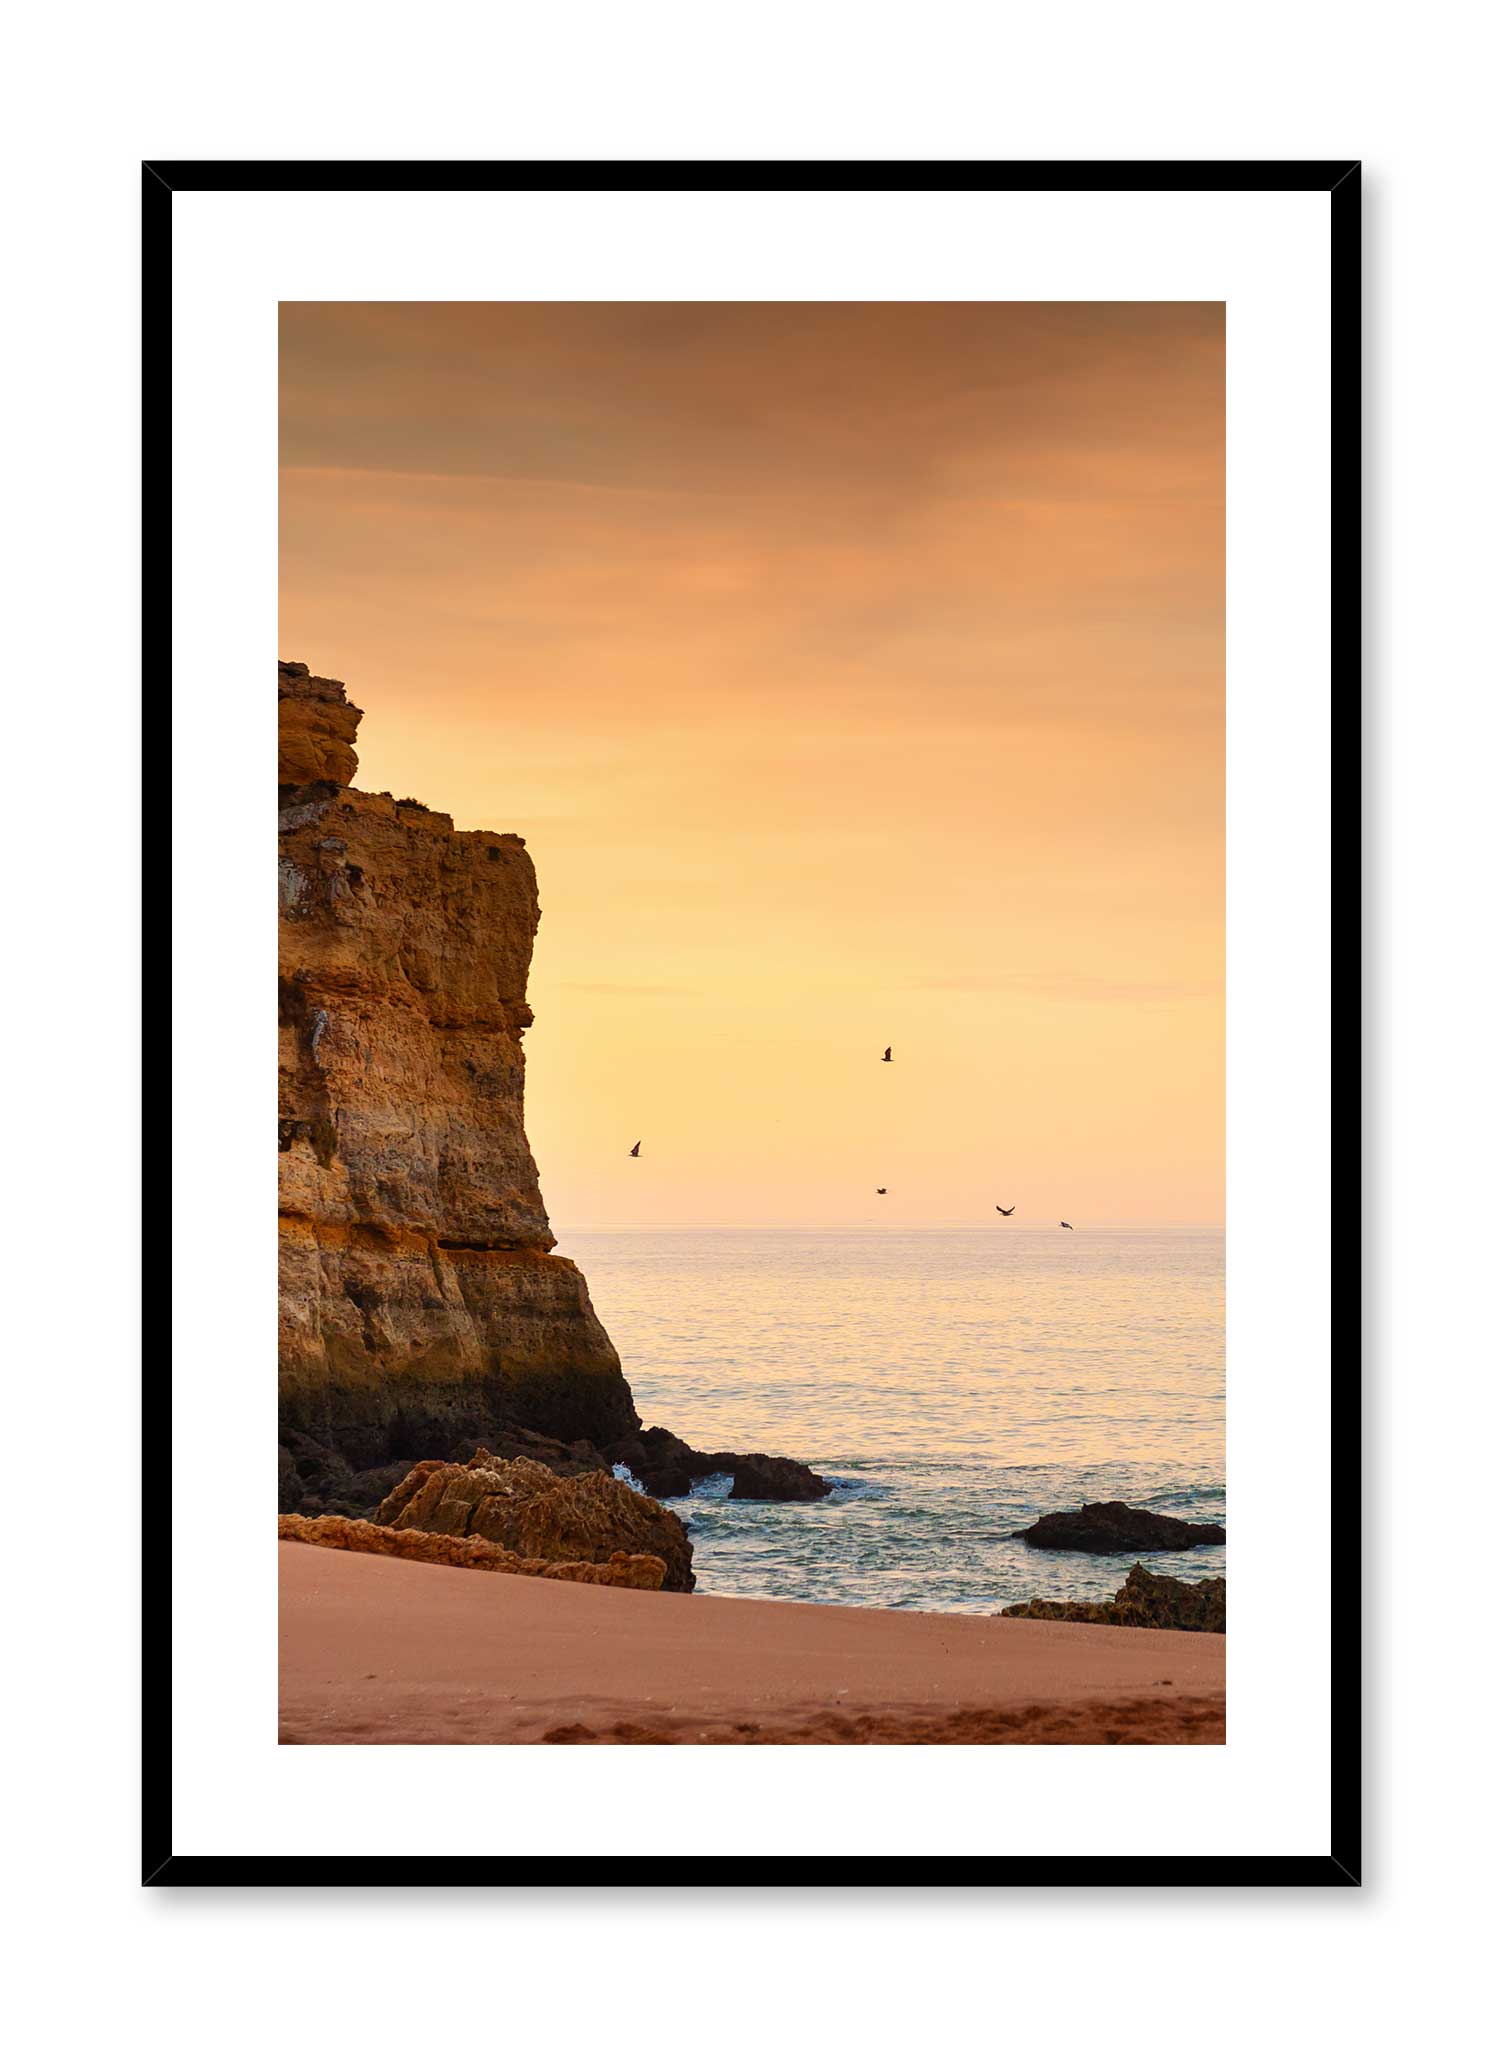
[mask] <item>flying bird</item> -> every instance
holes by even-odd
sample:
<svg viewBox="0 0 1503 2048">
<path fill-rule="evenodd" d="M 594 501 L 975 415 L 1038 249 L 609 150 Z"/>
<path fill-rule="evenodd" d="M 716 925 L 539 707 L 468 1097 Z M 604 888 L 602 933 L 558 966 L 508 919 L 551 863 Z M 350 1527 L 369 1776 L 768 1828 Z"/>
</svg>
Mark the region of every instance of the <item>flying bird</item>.
<svg viewBox="0 0 1503 2048">
<path fill-rule="evenodd" d="M 886 1063 L 890 1063 L 892 1059 L 892 1047 L 889 1045 L 885 1050 L 882 1056 L 882 1061 Z"/>
<path fill-rule="evenodd" d="M 640 1149 L 641 1141 L 639 1140 L 631 1147 L 629 1156 L 635 1158 L 640 1156 Z"/>
<path fill-rule="evenodd" d="M 995 1205 L 997 1208 L 997 1212 L 1005 1217 L 1010 1217 L 1014 1212 L 1016 1205 L 1011 1208 L 1003 1208 L 999 1205 Z"/>
<path fill-rule="evenodd" d="M 1060 1227 L 1067 1229 L 1073 1230 L 1073 1225 L 1067 1222 L 1061 1221 Z"/>
<path fill-rule="evenodd" d="M 879 1195 L 885 1195 L 888 1190 L 884 1187 L 876 1189 L 876 1193 Z"/>
</svg>

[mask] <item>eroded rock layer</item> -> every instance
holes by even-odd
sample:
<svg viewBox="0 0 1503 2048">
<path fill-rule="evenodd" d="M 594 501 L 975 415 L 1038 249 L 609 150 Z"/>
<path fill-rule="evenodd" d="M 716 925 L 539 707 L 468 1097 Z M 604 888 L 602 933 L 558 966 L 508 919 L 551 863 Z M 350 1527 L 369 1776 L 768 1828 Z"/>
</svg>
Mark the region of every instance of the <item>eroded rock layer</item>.
<svg viewBox="0 0 1503 2048">
<path fill-rule="evenodd" d="M 603 1562 L 524 1558 L 478 1536 L 456 1536 L 375 1526 L 369 1522 L 332 1515 L 310 1518 L 294 1514 L 279 1515 L 280 1540 L 461 1568 L 559 1580 L 650 1590 L 661 1588 L 666 1567 L 660 1557 L 616 1552 Z"/>
<path fill-rule="evenodd" d="M 1038 1597 L 1000 1610 L 1005 1617 L 1079 1622 L 1138 1628 L 1159 1628 L 1224 1634 L 1226 1630 L 1226 1580 L 1222 1577 L 1189 1582 L 1149 1572 L 1144 1566 L 1135 1565 L 1111 1602 L 1052 1601 Z"/>
<path fill-rule="evenodd" d="M 373 1520 L 381 1527 L 453 1537 L 477 1537 L 525 1558 L 605 1564 L 620 1553 L 648 1554 L 663 1561 L 665 1590 L 691 1591 L 694 1584 L 689 1540 L 681 1519 L 656 1501 L 599 1470 L 563 1478 L 528 1458 L 505 1460 L 480 1450 L 466 1464 L 420 1461 L 376 1510 Z"/>
<path fill-rule="evenodd" d="M 556 1254 L 522 1117 L 527 977 L 539 914 L 534 866 L 516 834 L 455 831 L 451 819 L 413 801 L 352 790 L 359 713 L 337 682 L 279 663 L 280 1409 L 285 1470 L 297 1475 L 300 1442 L 357 1472 L 403 1459 L 452 1456 L 516 1426 L 565 1442 L 615 1443 L 640 1427 L 628 1385 L 576 1267 Z"/>
</svg>

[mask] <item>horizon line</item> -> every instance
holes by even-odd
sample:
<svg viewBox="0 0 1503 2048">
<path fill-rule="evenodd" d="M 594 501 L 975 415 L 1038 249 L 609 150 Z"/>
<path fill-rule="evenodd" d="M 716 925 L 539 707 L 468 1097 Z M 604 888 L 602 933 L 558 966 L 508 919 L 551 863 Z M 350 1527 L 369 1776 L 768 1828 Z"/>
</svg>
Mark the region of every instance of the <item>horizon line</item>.
<svg viewBox="0 0 1503 2048">
<path fill-rule="evenodd" d="M 865 1231 L 880 1233 L 898 1230 L 923 1231 L 992 1230 L 996 1227 L 986 1222 L 964 1221 L 899 1222 L 843 1221 L 705 1223 L 701 1222 L 599 1223 L 574 1223 L 564 1226 L 550 1218 L 551 1229 L 594 1232 L 671 1230 L 688 1231 Z M 1190 1230 L 1225 1231 L 1225 1221 L 1170 1219 L 1119 1220 L 1087 1221 L 1071 1226 L 1078 1230 Z M 1061 1227 L 1059 1219 L 1052 1223 L 1032 1222 L 1011 1225 L 1012 1231 L 1048 1231 Z"/>
</svg>

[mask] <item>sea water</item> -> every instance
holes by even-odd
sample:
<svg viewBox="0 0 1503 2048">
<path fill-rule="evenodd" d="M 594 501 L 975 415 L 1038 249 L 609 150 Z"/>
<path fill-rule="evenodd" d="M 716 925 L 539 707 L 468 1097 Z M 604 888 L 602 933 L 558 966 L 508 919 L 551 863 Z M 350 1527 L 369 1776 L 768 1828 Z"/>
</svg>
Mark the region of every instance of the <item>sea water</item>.
<svg viewBox="0 0 1503 2048">
<path fill-rule="evenodd" d="M 778 1452 L 807 1462 L 836 1483 L 819 1504 L 732 1502 L 727 1480 L 708 1480 L 677 1507 L 691 1534 L 699 1589 L 721 1595 L 984 1613 L 1026 1598 L 1110 1598 L 1133 1559 L 1031 1550 L 1015 1534 L 1046 1511 L 1111 1499 L 1224 1526 L 1224 1233 L 1217 1228 L 1021 1228 L 998 1219 L 997 1229 L 630 1230 L 569 1233 L 559 1248 L 583 1267 L 598 1314 L 617 1345 L 643 1422 L 665 1426 L 702 1450 Z M 1144 1557 L 1149 1568 L 1189 1580 L 1226 1572 L 1226 1550 L 1220 1546 Z"/>
</svg>

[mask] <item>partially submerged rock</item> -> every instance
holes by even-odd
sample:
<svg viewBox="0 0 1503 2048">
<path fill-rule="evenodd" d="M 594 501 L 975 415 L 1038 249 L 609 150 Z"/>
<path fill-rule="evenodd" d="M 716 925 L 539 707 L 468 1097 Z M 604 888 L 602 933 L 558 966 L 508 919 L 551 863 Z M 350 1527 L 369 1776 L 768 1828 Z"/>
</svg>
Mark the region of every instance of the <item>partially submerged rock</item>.
<svg viewBox="0 0 1503 2048">
<path fill-rule="evenodd" d="M 1019 1533 L 1033 1547 L 1103 1554 L 1122 1552 L 1180 1551 L 1199 1546 L 1225 1544 L 1226 1532 L 1220 1525 L 1191 1523 L 1115 1501 L 1085 1504 L 1078 1510 L 1046 1514 L 1034 1526 Z"/>
<path fill-rule="evenodd" d="M 1004 1617 L 1067 1621 L 1142 1628 L 1164 1628 L 1198 1632 L 1226 1633 L 1226 1582 L 1223 1577 L 1188 1582 L 1151 1572 L 1136 1564 L 1110 1603 L 1099 1603 L 1035 1599 L 1000 1610 Z"/>
<path fill-rule="evenodd" d="M 420 1461 L 379 1505 L 373 1518 L 380 1527 L 458 1537 L 476 1536 L 527 1559 L 605 1563 L 619 1553 L 650 1555 L 662 1561 L 664 1590 L 693 1590 L 692 1547 L 683 1523 L 671 1511 L 603 1471 L 561 1478 L 530 1458 L 502 1459 L 482 1449 L 465 1464 Z"/>
<path fill-rule="evenodd" d="M 333 1515 L 310 1518 L 289 1514 L 279 1516 L 278 1533 L 281 1540 L 483 1571 L 655 1591 L 662 1587 L 666 1569 L 661 1557 L 615 1551 L 603 1562 L 540 1559 L 521 1556 L 481 1537 L 445 1535 L 418 1530 L 380 1527 L 366 1521 Z"/>
<path fill-rule="evenodd" d="M 611 1445 L 606 1455 L 612 1463 L 625 1464 L 649 1493 L 664 1499 L 688 1494 L 696 1481 L 721 1473 L 732 1477 L 731 1499 L 764 1502 L 821 1500 L 833 1489 L 830 1481 L 797 1460 L 769 1454 L 697 1451 L 663 1427 L 643 1428 Z"/>
</svg>

